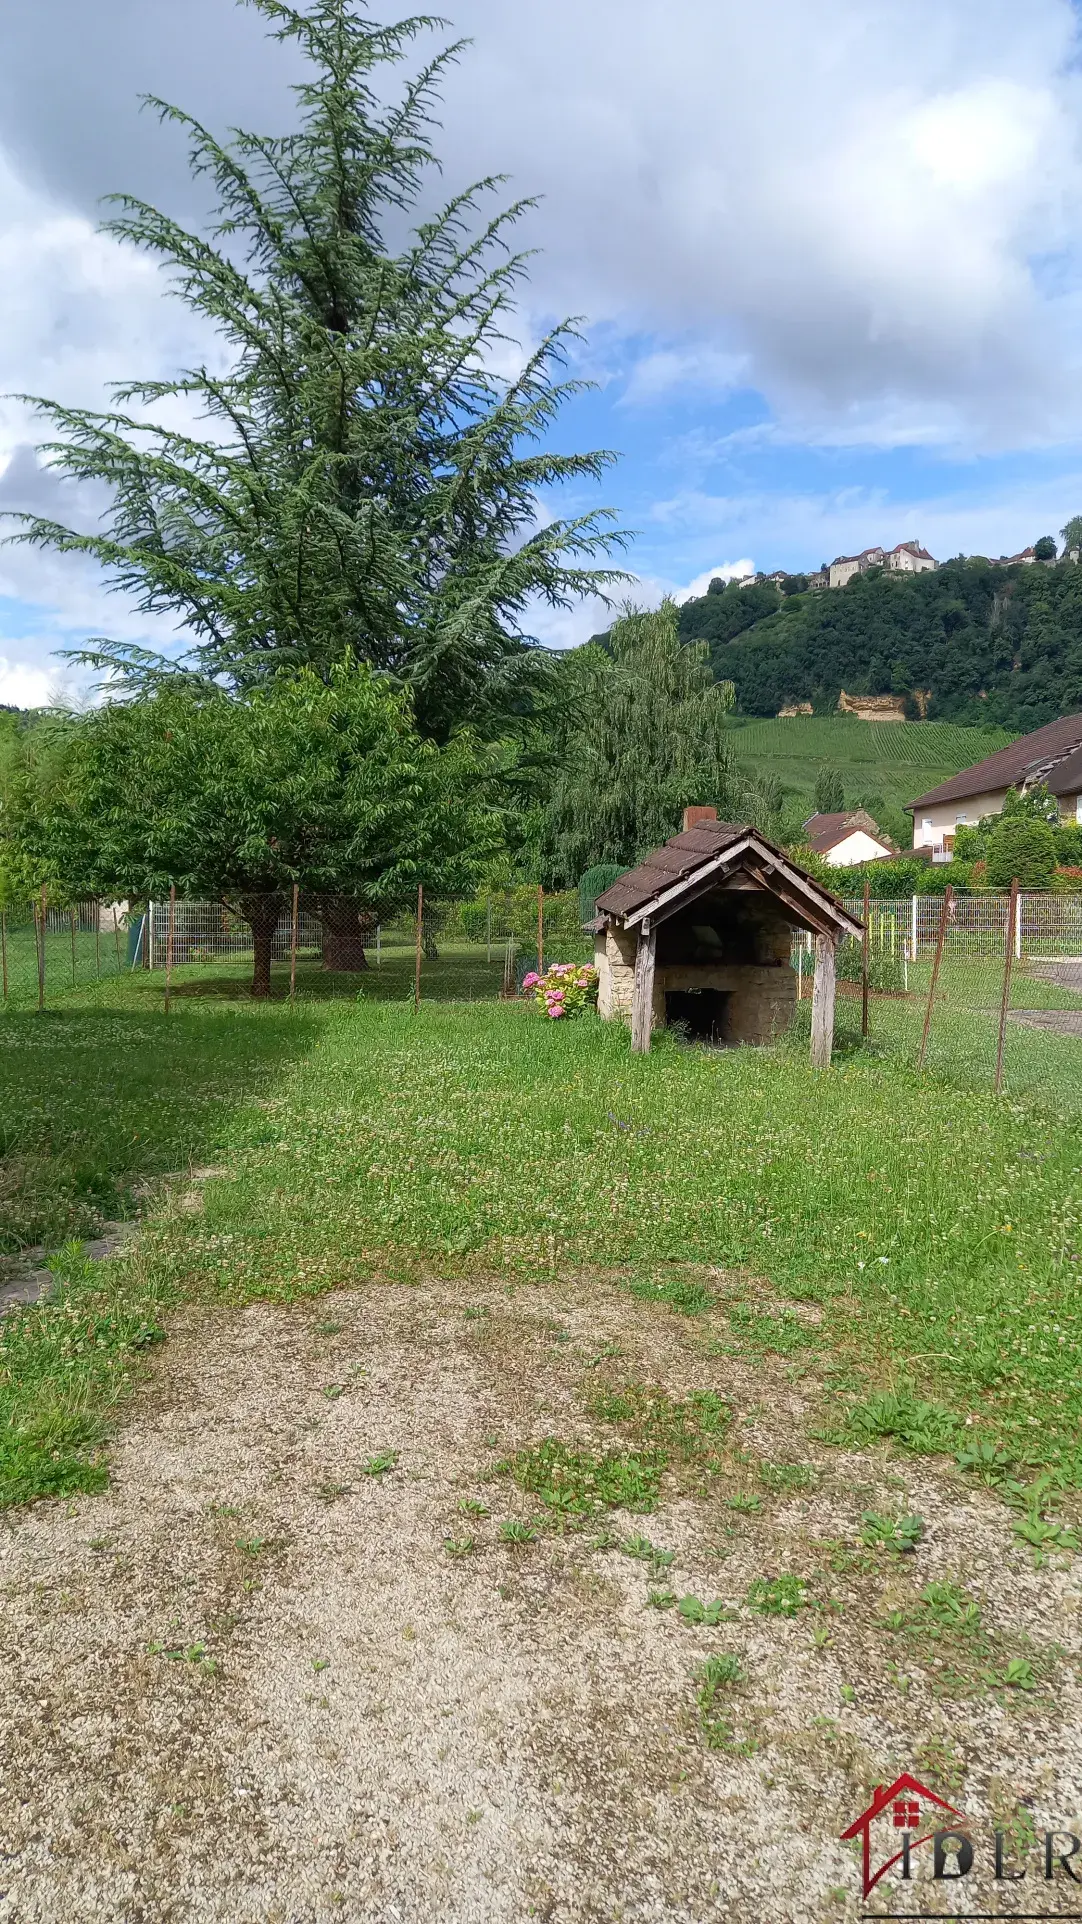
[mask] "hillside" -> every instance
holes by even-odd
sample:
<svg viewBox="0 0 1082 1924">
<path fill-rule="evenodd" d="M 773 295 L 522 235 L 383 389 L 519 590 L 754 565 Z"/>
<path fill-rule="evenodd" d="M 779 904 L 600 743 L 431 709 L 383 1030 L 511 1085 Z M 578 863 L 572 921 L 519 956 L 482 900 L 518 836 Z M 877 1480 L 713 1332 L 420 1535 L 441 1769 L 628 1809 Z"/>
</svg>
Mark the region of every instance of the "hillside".
<svg viewBox="0 0 1082 1924">
<path fill-rule="evenodd" d="M 911 819 L 905 816 L 903 804 L 1009 743 L 1016 731 L 933 723 L 866 724 L 851 718 L 799 717 L 768 721 L 733 720 L 732 749 L 741 769 L 777 779 L 793 813 L 810 813 L 817 777 L 824 766 L 836 769 L 842 778 L 846 806 L 867 805 L 903 847 L 911 843 Z"/>
<path fill-rule="evenodd" d="M 818 716 L 835 713 L 841 688 L 852 694 L 898 694 L 907 697 L 916 716 L 915 691 L 926 693 L 928 718 L 1025 732 L 1082 707 L 1082 568 L 1076 565 L 996 567 L 977 557 L 948 563 L 933 573 L 905 576 L 872 571 L 838 590 L 781 597 L 770 587 L 741 590 L 733 584 L 685 604 L 679 613 L 682 638 L 707 640 L 715 673 L 735 683 L 738 709 L 748 715 L 775 716 L 783 706 L 809 700 Z"/>
</svg>

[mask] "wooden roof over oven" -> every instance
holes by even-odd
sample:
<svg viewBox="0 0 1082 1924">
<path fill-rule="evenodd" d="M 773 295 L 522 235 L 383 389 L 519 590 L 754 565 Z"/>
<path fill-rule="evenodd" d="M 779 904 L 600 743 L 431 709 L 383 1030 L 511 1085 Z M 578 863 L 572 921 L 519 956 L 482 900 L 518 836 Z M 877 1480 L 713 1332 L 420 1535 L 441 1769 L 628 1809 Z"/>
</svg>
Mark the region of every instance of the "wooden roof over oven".
<svg viewBox="0 0 1082 1924">
<path fill-rule="evenodd" d="M 771 896 L 793 925 L 835 938 L 862 933 L 862 923 L 846 911 L 839 900 L 750 825 L 702 820 L 676 836 L 619 879 L 597 899 L 598 918 L 630 929 L 659 923 L 702 896 L 715 893 L 756 891 Z"/>
</svg>

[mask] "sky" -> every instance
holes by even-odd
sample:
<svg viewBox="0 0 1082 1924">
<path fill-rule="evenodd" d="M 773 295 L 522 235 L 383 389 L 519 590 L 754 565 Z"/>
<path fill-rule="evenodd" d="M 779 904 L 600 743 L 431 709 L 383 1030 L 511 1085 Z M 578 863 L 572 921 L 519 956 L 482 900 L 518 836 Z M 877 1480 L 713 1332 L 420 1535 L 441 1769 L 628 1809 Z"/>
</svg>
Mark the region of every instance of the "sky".
<svg viewBox="0 0 1082 1924">
<path fill-rule="evenodd" d="M 509 175 L 507 194 L 539 196 L 521 231 L 535 253 L 519 323 L 526 344 L 567 313 L 583 317 L 573 371 L 596 384 L 566 409 L 552 435 L 558 446 L 613 448 L 621 457 L 600 486 L 548 507 L 612 506 L 633 537 L 627 558 L 641 600 L 702 590 L 713 574 L 814 567 L 838 554 L 917 537 L 936 555 L 1015 552 L 1082 511 L 1082 53 L 1079 12 L 1062 0 L 693 0 L 447 0 L 451 34 L 473 40 L 447 79 L 438 144 L 447 192 L 492 171 Z M 102 507 L 42 470 L 27 392 L 91 407 L 106 402 L 110 381 L 167 375 L 208 351 L 150 261 L 98 233 L 104 195 L 128 190 L 195 224 L 207 213 L 178 137 L 138 104 L 150 92 L 188 107 L 219 133 L 235 124 L 275 132 L 290 124 L 294 56 L 267 40 L 254 9 L 220 0 L 7 0 L 0 17 L 0 460 L 0 509 L 40 510 L 86 526 Z M 172 640 L 82 563 L 11 546 L 0 551 L 0 701 L 38 703 L 81 679 L 57 654 L 101 634 L 160 646 Z M 587 637 L 604 612 L 588 605 L 537 621 L 539 638 L 562 647 Z"/>
</svg>

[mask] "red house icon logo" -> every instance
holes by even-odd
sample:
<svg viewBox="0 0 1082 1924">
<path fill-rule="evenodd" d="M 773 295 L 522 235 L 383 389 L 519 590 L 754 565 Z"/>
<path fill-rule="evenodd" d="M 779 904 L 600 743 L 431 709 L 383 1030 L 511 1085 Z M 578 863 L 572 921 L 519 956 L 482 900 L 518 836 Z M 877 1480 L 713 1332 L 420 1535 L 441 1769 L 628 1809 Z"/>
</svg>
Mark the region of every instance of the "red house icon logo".
<svg viewBox="0 0 1082 1924">
<path fill-rule="evenodd" d="M 924 1809 L 928 1807 L 964 1825 L 967 1821 L 962 1813 L 947 1803 L 909 1774 L 904 1773 L 888 1786 L 877 1786 L 871 1805 L 842 1834 L 842 1842 L 862 1838 L 863 1894 L 865 1899 L 884 1875 L 901 1861 L 907 1876 L 911 1850 L 919 1844 L 931 1841 L 941 1822 L 920 1835 Z M 872 1871 L 873 1851 L 887 1850 L 900 1839 L 902 1845 L 884 1860 L 876 1870 Z"/>
</svg>

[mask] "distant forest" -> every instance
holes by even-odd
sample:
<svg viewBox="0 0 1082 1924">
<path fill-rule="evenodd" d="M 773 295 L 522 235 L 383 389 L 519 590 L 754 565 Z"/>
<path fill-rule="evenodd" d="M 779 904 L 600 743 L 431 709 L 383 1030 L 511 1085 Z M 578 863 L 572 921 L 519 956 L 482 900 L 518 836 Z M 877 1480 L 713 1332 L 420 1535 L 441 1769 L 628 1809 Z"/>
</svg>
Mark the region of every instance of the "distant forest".
<svg viewBox="0 0 1082 1924">
<path fill-rule="evenodd" d="M 1027 731 L 1082 708 L 1082 565 L 994 567 L 978 557 L 948 562 L 936 571 L 910 576 L 871 570 L 842 589 L 783 596 L 770 584 L 744 588 L 719 582 L 679 611 L 682 639 L 708 641 L 715 676 L 735 683 L 737 708 L 743 714 L 769 716 L 794 703 L 810 701 L 816 714 L 835 713 L 840 693 L 903 696 L 912 719 L 921 718 L 915 691 L 928 693 L 927 718 Z"/>
</svg>

